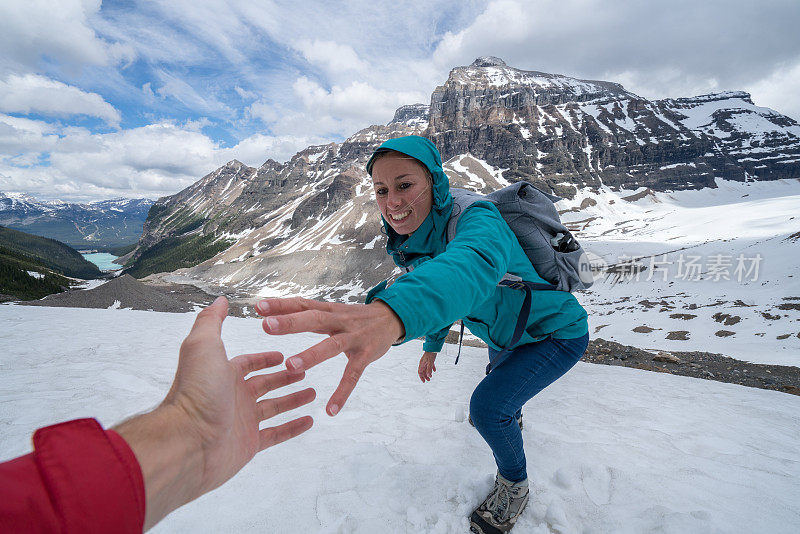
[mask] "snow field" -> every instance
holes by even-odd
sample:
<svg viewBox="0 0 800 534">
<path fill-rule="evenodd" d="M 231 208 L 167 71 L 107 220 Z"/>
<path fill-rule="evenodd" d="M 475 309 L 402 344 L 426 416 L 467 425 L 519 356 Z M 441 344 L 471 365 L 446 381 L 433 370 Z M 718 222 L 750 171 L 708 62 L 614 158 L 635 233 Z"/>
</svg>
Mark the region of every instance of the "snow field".
<svg viewBox="0 0 800 534">
<path fill-rule="evenodd" d="M 620 281 L 610 277 L 599 280 L 587 291 L 576 295 L 589 314 L 590 335 L 646 349 L 674 351 L 707 351 L 757 363 L 800 365 L 800 310 L 785 308 L 800 301 L 800 240 L 789 238 L 800 229 L 800 180 L 745 183 L 717 180 L 718 188 L 653 194 L 632 202 L 623 199 L 635 191 L 615 192 L 605 188 L 596 196 L 582 191 L 573 201 L 559 203 L 560 210 L 577 206 L 586 198 L 596 199 L 597 205 L 563 215 L 568 224 L 581 224 L 577 236 L 585 249 L 611 264 L 642 258 L 638 263 L 648 269 L 637 279 L 630 277 Z M 680 261 L 688 262 L 695 257 L 702 268 L 702 281 L 680 276 Z M 716 257 L 729 263 L 717 277 L 711 272 Z M 688 340 L 666 339 L 670 331 L 687 331 Z M 744 272 L 737 274 L 738 257 L 743 257 Z M 638 303 L 645 300 L 666 305 L 645 306 Z M 747 273 L 758 256 L 758 271 Z M 641 326 L 653 329 L 648 333 L 632 331 Z M 733 319 L 727 323 L 715 314 L 729 315 Z M 653 272 L 650 267 L 661 263 L 661 270 Z M 718 337 L 719 331 L 726 331 L 728 337 Z M 672 318 L 672 314 L 683 314 L 684 318 Z"/>
<path fill-rule="evenodd" d="M 800 526 L 800 398 L 786 394 L 639 370 L 582 363 L 525 405 L 525 436 L 532 500 L 514 531 L 522 533 L 685 532 L 796 532 Z M 489 491 L 496 468 L 487 446 L 465 420 L 471 391 L 483 375 L 485 351 L 464 346 L 459 366 L 453 366 L 453 346 L 440 355 L 432 382 L 423 385 L 415 374 L 422 345 L 416 341 L 396 348 L 368 369 L 342 413 L 333 419 L 324 414 L 324 406 L 341 376 L 345 358 L 338 357 L 308 372 L 307 379 L 285 391 L 315 386 L 318 400 L 290 415 L 313 414 L 316 424 L 307 434 L 263 452 L 227 484 L 172 514 L 152 532 L 286 532 L 290 533 L 467 532 L 467 516 Z M 0 306 L 0 412 L 2 460 L 28 452 L 33 429 L 65 419 L 95 415 L 107 427 L 160 401 L 172 380 L 179 346 L 195 315 L 132 311 Z M 288 356 L 312 345 L 321 335 L 267 337 L 256 319 L 227 318 L 223 335 L 229 356 L 261 350 L 281 350 Z"/>
</svg>

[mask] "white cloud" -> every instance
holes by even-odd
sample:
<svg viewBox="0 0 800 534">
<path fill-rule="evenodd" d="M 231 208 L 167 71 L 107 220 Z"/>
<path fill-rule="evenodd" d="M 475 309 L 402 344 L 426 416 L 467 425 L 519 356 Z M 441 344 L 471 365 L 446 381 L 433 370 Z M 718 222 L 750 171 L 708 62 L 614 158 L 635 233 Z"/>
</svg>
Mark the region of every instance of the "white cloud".
<svg viewBox="0 0 800 534">
<path fill-rule="evenodd" d="M 73 65 L 91 64 L 96 65 L 105 65 L 112 61 L 128 55 L 130 50 L 118 47 L 110 47 L 108 43 L 99 38 L 91 27 L 89 19 L 98 13 L 101 4 L 100 0 L 60 0 L 56 2 L 45 0 L 4 0 L 0 5 L 0 48 L 3 52 L 0 65 L 17 70 L 21 66 L 34 67 L 43 55 Z"/>
<path fill-rule="evenodd" d="M 750 90 L 755 103 L 800 116 L 800 4 L 794 2 L 753 3 L 748 0 L 671 0 L 667 2 L 603 2 L 599 0 L 477 0 L 392 3 L 387 0 L 359 0 L 338 4 L 237 0 L 175 0 L 168 2 L 104 3 L 101 10 L 100 0 L 8 0 L 0 3 L 0 111 L 64 117 L 83 114 L 118 123 L 120 110 L 137 122 L 146 117 L 153 125 L 104 134 L 64 125 L 0 115 L 0 183 L 31 184 L 29 190 L 57 194 L 104 196 L 173 193 L 233 157 L 255 167 L 268 158 L 284 161 L 306 146 L 344 138 L 371 124 L 388 122 L 399 105 L 429 101 L 432 90 L 444 82 L 450 68 L 471 63 L 479 55 L 497 55 L 514 67 L 620 82 L 632 91 L 649 98 L 675 97 L 728 89 Z M 241 140 L 233 147 L 220 146 L 216 127 Z M 138 60 L 134 69 L 124 68 L 134 57 Z M 40 93 L 24 89 L 38 84 Z"/>
<path fill-rule="evenodd" d="M 324 143 L 324 139 L 311 136 L 271 136 L 256 134 L 229 148 L 222 147 L 199 130 L 206 121 L 190 121 L 184 124 L 164 122 L 117 132 L 95 134 L 84 128 L 68 127 L 0 114 L 0 173 L 0 191 L 23 191 L 47 198 L 59 197 L 81 200 L 117 197 L 156 197 L 175 193 L 232 159 L 237 159 L 256 168 L 269 158 L 283 162 L 308 145 Z"/>
<path fill-rule="evenodd" d="M 234 88 L 235 92 L 244 100 L 253 100 L 259 96 L 255 93 L 244 89 L 237 84 Z"/>
<path fill-rule="evenodd" d="M 360 81 L 354 81 L 346 86 L 334 86 L 328 91 L 319 84 L 303 76 L 297 79 L 293 87 L 295 93 L 301 100 L 308 111 L 328 112 L 336 117 L 348 117 L 364 119 L 372 123 L 379 122 L 386 122 L 392 115 L 396 108 L 404 104 L 416 102 L 424 96 L 420 93 L 382 90 Z"/>
<path fill-rule="evenodd" d="M 793 64 L 785 64 L 780 66 L 769 76 L 745 88 L 751 93 L 753 101 L 757 105 L 771 108 L 800 122 L 800 100 L 798 96 L 800 92 L 800 59 Z"/>
<path fill-rule="evenodd" d="M 100 118 L 112 125 L 118 126 L 121 119 L 120 113 L 99 95 L 95 93 L 87 93 L 78 88 L 41 76 L 33 74 L 19 75 L 11 74 L 4 80 L 0 80 L 0 111 L 12 113 L 36 113 L 48 116 L 66 117 L 76 115 L 84 115 Z"/>
<path fill-rule="evenodd" d="M 171 74 L 164 70 L 161 70 L 157 73 L 163 85 L 154 91 L 163 98 L 171 97 L 181 102 L 188 108 L 195 112 L 230 118 L 236 113 L 233 110 L 212 96 L 203 96 L 191 85 L 184 80 Z M 153 90 L 148 85 L 147 89 L 143 88 L 145 92 Z"/>
<path fill-rule="evenodd" d="M 325 138 L 310 136 L 293 136 L 289 135 L 277 136 L 270 136 L 262 134 L 256 134 L 241 141 L 234 147 L 222 151 L 223 157 L 226 161 L 236 159 L 250 166 L 258 167 L 268 159 L 272 159 L 281 162 L 287 161 L 298 152 L 312 145 L 326 143 Z"/>
<path fill-rule="evenodd" d="M 503 58 L 510 66 L 587 78 L 626 82 L 633 85 L 625 88 L 651 98 L 692 96 L 698 92 L 741 89 L 773 72 L 777 66 L 800 56 L 800 34 L 797 30 L 800 8 L 798 2 L 754 2 L 725 0 L 673 0 L 669 2 L 604 2 L 600 0 L 495 0 L 466 28 L 447 33 L 437 45 L 432 57 L 437 66 L 469 65 L 479 55 L 493 55 Z"/>
<path fill-rule="evenodd" d="M 425 93 L 416 91 L 396 91 L 380 89 L 361 81 L 355 81 L 343 86 L 335 85 L 328 89 L 305 76 L 301 76 L 293 82 L 290 105 L 270 102 L 262 99 L 250 105 L 247 110 L 247 116 L 259 119 L 269 126 L 270 133 L 278 137 L 288 137 L 294 139 L 312 139 L 317 144 L 347 137 L 372 124 L 385 124 L 393 118 L 395 110 L 402 105 L 427 101 L 429 97 Z"/>
<path fill-rule="evenodd" d="M 304 56 L 310 63 L 321 66 L 329 72 L 340 74 L 347 71 L 365 71 L 369 68 L 368 64 L 360 59 L 355 51 L 351 46 L 339 44 L 333 41 L 328 41 L 316 39 L 312 41 L 304 40 L 299 42 L 296 47 L 302 52 Z"/>
<path fill-rule="evenodd" d="M 0 115 L 0 132 L 4 129 L 13 129 L 28 136 L 26 142 L 16 147 L 3 143 L 3 153 L 8 155 L 0 160 L 0 190 L 20 190 L 47 196 L 65 195 L 74 198 L 107 198 L 111 196 L 156 196 L 173 193 L 189 185 L 221 164 L 224 156 L 216 143 L 195 129 L 191 124 L 189 128 L 172 123 L 161 123 L 112 133 L 94 134 L 84 128 L 62 127 Z M 19 167 L 20 161 L 30 160 L 33 146 L 48 156 L 49 163 L 25 168 Z M 0 144 L 6 138 L 0 133 Z"/>
<path fill-rule="evenodd" d="M 6 157 L 28 157 L 32 154 L 36 156 L 53 148 L 58 141 L 58 128 L 46 122 L 0 114 L 0 153 Z"/>
</svg>

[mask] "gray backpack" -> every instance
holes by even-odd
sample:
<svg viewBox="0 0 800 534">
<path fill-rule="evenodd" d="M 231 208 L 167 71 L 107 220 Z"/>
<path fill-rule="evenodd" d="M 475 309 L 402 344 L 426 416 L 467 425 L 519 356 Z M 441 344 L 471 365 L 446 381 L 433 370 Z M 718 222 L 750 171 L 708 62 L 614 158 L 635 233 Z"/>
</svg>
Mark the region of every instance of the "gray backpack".
<svg viewBox="0 0 800 534">
<path fill-rule="evenodd" d="M 589 259 L 575 238 L 561 222 L 554 203 L 561 198 L 543 192 L 528 182 L 519 182 L 485 195 L 458 188 L 449 189 L 454 200 L 453 210 L 447 228 L 447 242 L 455 237 L 458 219 L 474 202 L 487 201 L 495 205 L 515 235 L 537 273 L 549 283 L 542 283 L 526 281 L 511 273 L 506 273 L 498 285 L 525 291 L 525 296 L 509 347 L 497 354 L 486 368 L 486 374 L 502 362 L 522 336 L 530 313 L 533 290 L 558 290 L 570 292 L 590 287 L 594 281 Z M 462 320 L 458 354 L 456 364 L 460 355 L 464 326 Z"/>
<path fill-rule="evenodd" d="M 590 287 L 594 281 L 588 257 L 568 229 L 561 223 L 559 215 L 554 205 L 560 198 L 543 192 L 528 182 L 519 182 L 485 195 L 458 188 L 450 188 L 455 203 L 447 228 L 447 242 L 451 241 L 455 236 L 457 223 L 463 212 L 475 202 L 488 201 L 495 205 L 515 235 L 537 273 L 555 287 L 536 287 L 540 289 L 552 289 L 570 292 Z M 507 273 L 502 280 L 521 281 L 520 277 Z"/>
</svg>

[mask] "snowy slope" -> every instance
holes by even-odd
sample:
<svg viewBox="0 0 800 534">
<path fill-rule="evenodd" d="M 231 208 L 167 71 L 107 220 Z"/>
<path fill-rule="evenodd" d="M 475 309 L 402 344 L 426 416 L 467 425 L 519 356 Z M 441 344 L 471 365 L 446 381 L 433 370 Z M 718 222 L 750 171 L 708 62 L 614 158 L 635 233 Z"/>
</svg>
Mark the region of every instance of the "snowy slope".
<svg viewBox="0 0 800 534">
<path fill-rule="evenodd" d="M 658 373 L 582 363 L 526 405 L 524 435 L 533 490 L 531 502 L 514 533 L 743 532 L 791 533 L 800 529 L 800 451 L 800 398 L 791 395 Z M 318 398 L 311 407 L 297 411 L 315 416 L 315 428 L 299 438 L 261 454 L 227 485 L 176 512 L 152 532 L 199 532 L 364 533 L 403 532 L 461 533 L 467 530 L 466 517 L 489 489 L 494 470 L 490 452 L 464 416 L 470 393 L 482 376 L 485 353 L 467 346 L 458 367 L 452 365 L 453 354 L 442 354 L 433 382 L 422 385 L 415 375 L 421 344 L 415 341 L 394 349 L 368 370 L 342 414 L 332 419 L 322 413 L 344 366 L 341 356 L 311 371 L 298 389 L 309 383 L 317 388 Z M 173 375 L 178 347 L 195 316 L 123 310 L 60 309 L 0 305 L 0 410 L 0 448 L 3 460 L 28 451 L 33 429 L 59 420 L 93 415 L 109 426 L 130 414 L 150 408 L 164 396 Z M 228 318 L 223 334 L 230 355 L 276 347 L 290 355 L 310 345 L 319 335 L 266 338 L 257 320 Z"/>
<path fill-rule="evenodd" d="M 666 350 L 703 350 L 754 362 L 800 366 L 800 239 L 800 180 L 746 183 L 717 180 L 717 189 L 656 193 L 645 190 L 615 192 L 604 188 L 599 194 L 581 193 L 574 200 L 557 204 L 560 210 L 570 210 L 589 198 L 595 205 L 561 214 L 566 224 L 575 229 L 585 249 L 597 255 L 605 265 L 617 265 L 622 274 L 603 276 L 590 290 L 577 296 L 589 312 L 591 337 L 600 337 L 639 347 Z M 670 332 L 686 332 L 683 339 L 668 339 Z M 645 269 L 633 276 L 634 266 Z M 699 267 L 695 273 L 689 266 L 690 262 Z"/>
</svg>

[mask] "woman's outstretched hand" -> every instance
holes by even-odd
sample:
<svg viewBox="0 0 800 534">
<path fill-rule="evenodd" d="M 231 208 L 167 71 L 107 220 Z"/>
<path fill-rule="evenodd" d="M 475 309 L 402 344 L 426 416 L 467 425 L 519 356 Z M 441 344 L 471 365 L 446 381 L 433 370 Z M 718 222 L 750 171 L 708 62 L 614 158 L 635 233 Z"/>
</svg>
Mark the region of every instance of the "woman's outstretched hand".
<svg viewBox="0 0 800 534">
<path fill-rule="evenodd" d="M 402 322 L 390 307 L 381 301 L 375 301 L 369 304 L 345 304 L 324 302 L 296 297 L 261 300 L 256 306 L 257 313 L 264 317 L 262 325 L 266 333 L 273 335 L 307 332 L 327 334 L 328 338 L 286 360 L 286 368 L 293 372 L 302 372 L 341 353 L 345 354 L 348 359 L 341 381 L 327 404 L 326 412 L 333 417 L 341 410 L 367 366 L 385 354 L 394 343 L 404 337 L 405 333 Z"/>
<path fill-rule="evenodd" d="M 423 383 L 431 380 L 433 372 L 436 372 L 435 359 L 438 353 L 432 352 L 424 352 L 420 360 L 418 372 L 420 378 Z"/>
</svg>

